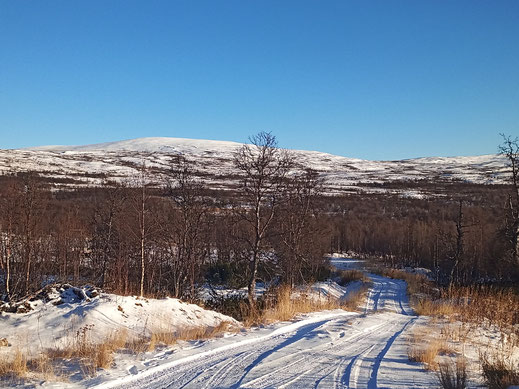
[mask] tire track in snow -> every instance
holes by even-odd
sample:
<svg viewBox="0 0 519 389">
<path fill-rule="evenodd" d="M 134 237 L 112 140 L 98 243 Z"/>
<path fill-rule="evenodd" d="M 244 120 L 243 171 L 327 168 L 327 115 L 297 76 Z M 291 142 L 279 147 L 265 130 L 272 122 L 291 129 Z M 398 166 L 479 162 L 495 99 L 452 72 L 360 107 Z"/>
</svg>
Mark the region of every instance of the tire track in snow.
<svg viewBox="0 0 519 389">
<path fill-rule="evenodd" d="M 407 326 L 413 323 L 417 319 L 415 318 L 408 320 L 402 328 L 402 329 L 393 334 L 386 343 L 385 347 L 382 350 L 376 357 L 373 366 L 371 377 L 368 383 L 367 389 L 377 389 L 377 382 L 378 374 L 382 360 L 389 350 L 398 336 L 400 336 L 405 330 Z"/>
<path fill-rule="evenodd" d="M 378 389 L 380 372 L 386 357 L 400 335 L 412 326 L 416 318 L 408 313 L 405 283 L 373 275 L 373 288 L 369 291 L 364 314 L 332 313 L 281 326 L 264 336 L 249 334 L 240 337 L 240 341 L 215 348 L 179 359 L 138 376 L 122 379 L 118 382 L 99 386 L 100 388 L 136 389 L 141 387 L 160 388 L 247 388 L 359 388 Z M 215 339 L 213 347 L 221 343 Z"/>
<path fill-rule="evenodd" d="M 214 384 L 218 383 L 222 379 L 235 367 L 237 360 L 241 359 L 245 359 L 253 355 L 253 352 L 245 353 L 247 352 L 241 352 L 236 355 L 232 358 L 211 376 L 203 387 L 205 389 L 209 389 L 216 386 Z"/>
<path fill-rule="evenodd" d="M 354 339 L 364 337 L 368 334 L 376 331 L 386 323 L 377 323 L 377 324 L 366 328 L 353 334 L 348 337 L 339 338 L 334 344 L 330 343 L 324 343 L 310 350 L 302 349 L 292 353 L 276 358 L 274 353 L 269 354 L 272 360 L 265 362 L 267 368 L 270 364 L 277 365 L 281 365 L 281 367 L 272 369 L 260 377 L 249 381 L 243 380 L 243 384 L 248 387 L 252 386 L 259 387 L 263 384 L 267 386 L 271 385 L 277 381 L 270 378 L 275 377 L 282 371 L 294 365 L 292 362 L 286 365 L 279 361 L 289 358 L 294 358 L 298 355 L 303 354 L 311 354 L 295 360 L 298 364 L 305 360 L 309 360 L 321 370 L 323 361 L 331 358 L 327 355 L 321 356 L 319 354 L 324 351 L 345 350 L 345 345 L 356 346 L 356 343 L 350 342 Z M 289 379 L 289 383 L 293 383 L 303 379 L 310 371 L 307 365 L 302 364 L 300 365 L 304 370 L 301 372 L 297 370 L 293 372 L 294 378 Z M 345 319 L 333 319 L 326 323 L 328 326 L 334 322 L 343 320 Z M 327 368 L 331 372 L 337 367 L 331 363 L 332 367 Z M 288 385 L 286 380 L 280 387 Z M 321 362 L 318 366 L 315 362 Z M 277 384 L 280 384 L 279 379 Z M 323 379 L 326 377 L 320 377 Z"/>
</svg>

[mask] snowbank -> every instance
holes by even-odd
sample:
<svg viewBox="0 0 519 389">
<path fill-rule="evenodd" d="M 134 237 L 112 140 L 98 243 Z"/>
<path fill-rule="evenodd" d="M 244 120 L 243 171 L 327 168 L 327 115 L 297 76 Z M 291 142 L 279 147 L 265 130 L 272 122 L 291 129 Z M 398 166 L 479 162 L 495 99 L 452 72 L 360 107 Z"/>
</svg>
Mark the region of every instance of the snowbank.
<svg viewBox="0 0 519 389">
<path fill-rule="evenodd" d="M 100 292 L 90 287 L 78 288 L 67 285 L 49 287 L 29 301 L 15 307 L 18 313 L 8 312 L 0 312 L 0 338 L 6 338 L 10 347 L 0 347 L 0 356 L 17 348 L 25 351 L 31 356 L 49 348 L 66 347 L 82 332 L 89 331 L 91 340 L 100 342 L 119 330 L 127 330 L 129 336 L 141 337 L 148 336 L 155 331 L 165 331 L 176 333 L 195 327 L 216 327 L 224 321 L 240 327 L 238 322 L 232 318 L 173 298 L 155 299 L 140 298 L 132 296 L 121 296 Z"/>
</svg>

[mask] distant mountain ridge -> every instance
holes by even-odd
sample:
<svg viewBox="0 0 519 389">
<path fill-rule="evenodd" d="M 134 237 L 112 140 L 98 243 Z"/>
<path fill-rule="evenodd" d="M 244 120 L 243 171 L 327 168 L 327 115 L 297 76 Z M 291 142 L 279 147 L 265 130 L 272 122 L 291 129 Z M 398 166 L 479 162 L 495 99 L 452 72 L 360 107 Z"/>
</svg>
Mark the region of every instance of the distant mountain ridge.
<svg viewBox="0 0 519 389">
<path fill-rule="evenodd" d="M 43 146 L 26 148 L 23 150 L 46 151 L 62 152 L 67 151 L 85 152 L 94 151 L 123 151 L 146 152 L 173 152 L 198 149 L 203 150 L 229 150 L 238 148 L 241 144 L 237 142 L 209 140 L 202 140 L 182 138 L 164 137 L 146 137 L 140 138 L 94 144 L 73 146 Z"/>
<path fill-rule="evenodd" d="M 181 154 L 191 160 L 206 184 L 217 189 L 228 189 L 236 186 L 236 170 L 233 164 L 233 154 L 242 144 L 238 142 L 161 137 L 147 137 L 120 141 L 78 146 L 44 146 L 11 150 L 0 150 L 0 172 L 5 174 L 26 171 L 35 171 L 48 178 L 63 182 L 74 182 L 66 185 L 101 185 L 106 179 L 115 180 L 125 180 L 135 175 L 144 160 L 149 168 L 155 171 L 159 185 L 160 177 L 166 175 L 176 155 Z M 365 191 L 372 193 L 390 190 L 380 185 L 395 182 L 410 182 L 425 181 L 430 183 L 460 181 L 481 184 L 503 184 L 507 178 L 506 158 L 499 155 L 486 155 L 470 157 L 426 157 L 393 161 L 373 161 L 344 157 L 316 151 L 291 150 L 297 162 L 302 166 L 313 168 L 320 173 L 325 181 L 326 191 L 331 194 Z M 423 196 L 422 190 L 403 188 L 398 194 L 406 196 Z"/>
</svg>

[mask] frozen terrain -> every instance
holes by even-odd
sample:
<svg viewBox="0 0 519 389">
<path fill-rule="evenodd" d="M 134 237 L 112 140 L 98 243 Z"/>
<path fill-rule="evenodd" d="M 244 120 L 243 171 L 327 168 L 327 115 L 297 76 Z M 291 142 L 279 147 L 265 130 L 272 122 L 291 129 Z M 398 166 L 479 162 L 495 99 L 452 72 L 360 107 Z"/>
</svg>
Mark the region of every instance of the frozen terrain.
<svg viewBox="0 0 519 389">
<path fill-rule="evenodd" d="M 35 299 L 18 305 L 18 313 L 0 312 L 0 337 L 8 340 L 10 347 L 0 347 L 0 359 L 17 348 L 32 358 L 43 351 L 54 348 L 62 349 L 72 346 L 79 334 L 86 336 L 94 342 L 102 342 L 107 337 L 117 331 L 125 330 L 129 337 L 146 336 L 155 331 L 179 332 L 185 329 L 197 327 L 216 327 L 224 321 L 237 327 L 241 325 L 232 318 L 210 310 L 206 310 L 197 305 L 186 303 L 174 298 L 152 299 L 101 293 L 92 288 L 78 288 L 67 285 L 46 287 Z"/>
<path fill-rule="evenodd" d="M 323 312 L 306 315 L 294 322 L 284 322 L 203 343 L 197 347 L 177 350 L 168 358 L 157 360 L 155 367 L 143 369 L 137 366 L 127 367 L 134 374 L 115 374 L 110 377 L 97 377 L 97 388 L 212 388 L 429 388 L 435 386 L 436 375 L 424 371 L 421 365 L 409 362 L 407 355 L 407 343 L 404 336 L 416 324 L 422 320 L 413 314 L 408 304 L 405 282 L 373 275 L 373 285 L 362 313 L 348 312 L 341 310 Z"/>
<path fill-rule="evenodd" d="M 143 163 L 153 172 L 157 185 L 167 175 L 176 156 L 183 155 L 192 160 L 200 176 L 210 187 L 220 189 L 230 189 L 236 185 L 236 171 L 233 165 L 233 152 L 242 145 L 234 142 L 199 140 L 173 138 L 141 138 L 130 140 L 82 146 L 46 146 L 27 149 L 11 150 L 0 150 L 0 173 L 12 173 L 31 170 L 38 172 L 62 185 L 99 185 L 105 180 L 127 181 L 136 176 Z M 409 197 L 422 197 L 428 191 L 416 184 L 423 180 L 434 182 L 447 182 L 458 181 L 482 184 L 502 184 L 506 177 L 505 158 L 497 155 L 487 155 L 471 157 L 438 157 L 420 158 L 397 161 L 371 161 L 345 157 L 314 151 L 292 150 L 296 160 L 301 166 L 310 167 L 318 171 L 325 180 L 325 186 L 328 193 L 366 192 L 373 193 L 392 193 Z M 380 186 L 380 184 L 403 181 L 413 184 L 407 188 Z"/>
<path fill-rule="evenodd" d="M 181 331 L 190 327 L 214 327 L 223 322 L 229 323 L 234 330 L 205 341 L 180 341 L 172 346 L 164 346 L 137 355 L 122 351 L 116 353 L 112 367 L 106 370 L 100 369 L 96 377 L 88 378 L 78 373 L 68 376 L 67 381 L 39 380 L 28 383 L 33 388 L 95 388 L 99 389 L 170 388 L 424 388 L 438 387 L 436 373 L 425 371 L 423 365 L 408 361 L 409 340 L 431 325 L 427 317 L 417 317 L 409 306 L 405 281 L 369 274 L 372 285 L 362 306 L 355 313 L 338 309 L 301 315 L 294 320 L 246 329 L 229 317 L 172 299 L 157 300 L 117 296 L 98 292 L 92 288 L 75 288 L 67 285 L 51 287 L 31 302 L 27 313 L 0 313 L 0 338 L 6 335 L 12 347 L 0 348 L 3 354 L 19 346 L 32 356 L 50 347 L 66 348 L 71 337 L 86 328 L 94 339 L 102 340 L 102 336 L 122 328 L 137 336 L 153 330 Z M 354 282 L 343 288 L 331 281 L 314 284 L 307 292 L 323 298 L 342 298 L 355 291 L 358 286 Z M 478 344 L 463 346 L 473 369 L 477 366 L 477 349 L 494 335 L 476 331 L 483 339 Z M 332 257 L 332 263 L 339 269 L 357 268 L 363 261 Z M 436 336 L 434 331 L 427 331 L 426 335 L 421 335 L 425 344 L 427 336 Z M 479 371 L 471 371 L 477 383 Z M 69 371 L 77 371 L 77 367 L 70 367 Z M 22 303 L 20 309 L 29 307 Z"/>
</svg>

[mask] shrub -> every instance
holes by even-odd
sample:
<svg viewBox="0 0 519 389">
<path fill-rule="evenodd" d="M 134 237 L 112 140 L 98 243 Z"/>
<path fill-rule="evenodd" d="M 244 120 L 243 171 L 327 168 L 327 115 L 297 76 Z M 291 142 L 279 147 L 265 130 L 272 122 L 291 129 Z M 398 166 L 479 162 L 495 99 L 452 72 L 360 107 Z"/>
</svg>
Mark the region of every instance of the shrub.
<svg viewBox="0 0 519 389">
<path fill-rule="evenodd" d="M 339 278 L 338 283 L 342 286 L 344 286 L 351 282 L 356 281 L 367 281 L 367 279 L 365 275 L 362 271 L 356 270 L 339 270 L 337 273 L 337 277 Z"/>
<path fill-rule="evenodd" d="M 506 356 L 503 354 L 497 354 L 490 356 L 487 354 L 482 354 L 480 357 L 481 366 L 486 383 L 490 389 L 505 389 L 512 385 L 519 385 L 519 364 L 515 364 L 510 356 Z"/>
<path fill-rule="evenodd" d="M 467 386 L 467 380 L 466 363 L 464 359 L 456 359 L 454 367 L 452 365 L 452 361 L 448 362 L 443 362 L 439 364 L 438 369 L 438 380 L 441 388 L 448 389 L 465 389 Z"/>
</svg>

